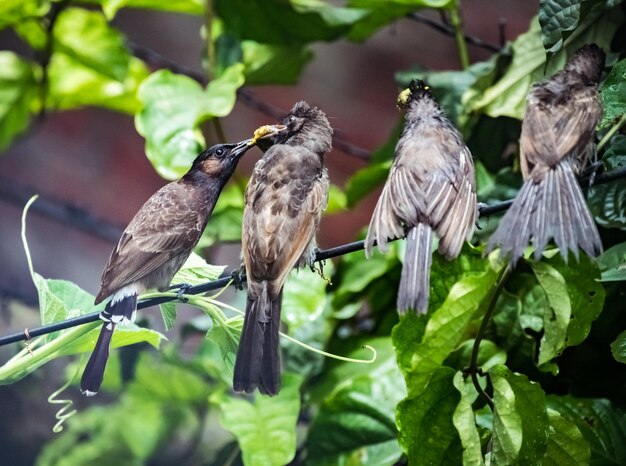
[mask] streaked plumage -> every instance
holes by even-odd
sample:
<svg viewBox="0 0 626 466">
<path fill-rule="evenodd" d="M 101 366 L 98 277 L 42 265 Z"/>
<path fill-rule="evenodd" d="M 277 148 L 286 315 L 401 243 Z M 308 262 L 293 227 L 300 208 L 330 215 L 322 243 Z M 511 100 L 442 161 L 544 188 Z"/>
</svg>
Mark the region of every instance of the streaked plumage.
<svg viewBox="0 0 626 466">
<path fill-rule="evenodd" d="M 316 249 L 315 237 L 323 211 L 327 204 L 329 182 L 324 164 L 325 154 L 331 150 L 332 130 L 322 110 L 299 101 L 283 121 L 288 128 L 274 137 L 274 144 L 256 164 L 245 194 L 245 202 L 242 237 L 242 247 L 248 285 L 246 312 L 234 373 L 234 390 L 251 392 L 257 387 L 261 393 L 272 395 L 278 393 L 280 386 L 280 370 L 279 337 L 281 306 L 283 286 L 291 269 L 309 263 Z"/>
<path fill-rule="evenodd" d="M 500 247 L 500 255 L 515 264 L 531 242 L 535 250 L 535 259 L 539 259 L 548 242 L 553 238 L 564 260 L 568 260 L 568 251 L 572 251 L 577 259 L 580 247 L 588 256 L 596 256 L 603 250 L 599 234 L 575 175 L 580 174 L 593 152 L 593 142 L 596 126 L 602 113 L 598 87 L 605 55 L 600 48 L 593 44 L 582 48 L 571 57 L 564 69 L 548 79 L 533 86 L 529 93 L 520 141 L 520 163 L 524 183 L 513 204 L 504 216 L 488 244 L 487 251 Z"/>
<path fill-rule="evenodd" d="M 427 312 L 429 299 L 431 254 L 433 232 L 439 239 L 439 252 L 449 260 L 458 256 L 465 241 L 472 236 L 477 215 L 476 194 L 474 166 L 471 154 L 457 129 L 452 125 L 430 93 L 429 87 L 421 81 L 413 81 L 408 89 L 402 92 L 398 100 L 399 107 L 406 110 L 404 128 L 395 150 L 395 157 L 386 182 L 371 219 L 365 244 L 366 254 L 370 257 L 375 241 L 383 252 L 388 240 L 407 236 L 407 245 L 397 300 L 398 312 L 403 313 L 410 309 L 423 313 Z"/>
<path fill-rule="evenodd" d="M 182 179 L 168 184 L 155 193 L 140 209 L 125 230 L 110 257 L 102 276 L 100 290 L 95 301 L 96 305 L 111 295 L 110 301 L 99 316 L 104 322 L 98 340 L 81 379 L 81 391 L 87 395 L 94 395 L 100 387 L 109 353 L 109 344 L 116 324 L 128 324 L 134 321 L 138 295 L 151 288 L 166 289 L 175 274 L 186 260 L 199 240 L 222 189 L 234 171 L 241 156 L 254 144 L 251 139 L 237 144 L 216 145 L 199 155 L 188 172 Z"/>
</svg>

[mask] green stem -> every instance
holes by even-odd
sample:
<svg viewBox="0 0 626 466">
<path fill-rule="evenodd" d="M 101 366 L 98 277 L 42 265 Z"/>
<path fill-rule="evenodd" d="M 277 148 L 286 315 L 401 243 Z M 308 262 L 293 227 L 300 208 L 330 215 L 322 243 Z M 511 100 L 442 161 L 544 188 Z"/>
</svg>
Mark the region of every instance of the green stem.
<svg viewBox="0 0 626 466">
<path fill-rule="evenodd" d="M 455 31 L 455 40 L 457 45 L 460 63 L 462 69 L 466 69 L 470 66 L 468 50 L 463 29 L 463 24 L 461 16 L 461 9 L 460 0 L 455 0 L 453 7 L 450 13 L 450 21 Z"/>
<path fill-rule="evenodd" d="M 511 267 L 507 266 L 502 269 L 488 306 L 475 339 L 471 355 L 470 364 L 468 369 L 474 386 L 477 391 L 486 401 L 492 410 L 494 407 L 492 398 L 487 394 L 478 381 L 479 370 L 477 360 L 479 352 L 480 343 L 484 337 L 488 324 L 492 317 L 494 312 L 496 303 L 511 271 Z"/>
<path fill-rule="evenodd" d="M 602 149 L 622 126 L 626 123 L 626 112 L 615 125 L 611 127 L 611 129 L 606 133 L 597 146 L 598 151 Z"/>
</svg>

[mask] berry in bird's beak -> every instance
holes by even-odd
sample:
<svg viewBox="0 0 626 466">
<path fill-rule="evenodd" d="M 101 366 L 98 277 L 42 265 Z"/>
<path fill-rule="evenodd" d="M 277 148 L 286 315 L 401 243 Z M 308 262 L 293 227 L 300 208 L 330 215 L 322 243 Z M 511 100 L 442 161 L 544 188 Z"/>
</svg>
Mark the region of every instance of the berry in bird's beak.
<svg viewBox="0 0 626 466">
<path fill-rule="evenodd" d="M 280 124 L 274 125 L 265 125 L 260 127 L 255 130 L 253 139 L 254 143 L 261 139 L 266 139 L 270 138 L 287 129 L 287 127 Z"/>
</svg>

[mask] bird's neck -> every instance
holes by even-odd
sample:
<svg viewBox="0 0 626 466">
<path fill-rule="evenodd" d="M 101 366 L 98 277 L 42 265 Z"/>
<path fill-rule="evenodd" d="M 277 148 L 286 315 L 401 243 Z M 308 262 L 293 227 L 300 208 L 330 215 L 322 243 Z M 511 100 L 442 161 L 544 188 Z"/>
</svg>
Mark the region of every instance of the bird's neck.
<svg viewBox="0 0 626 466">
<path fill-rule="evenodd" d="M 289 145 L 303 147 L 316 154 L 323 159 L 327 152 L 331 151 L 332 143 L 331 134 L 323 129 L 309 129 L 306 133 L 293 136 L 286 144 Z"/>
</svg>

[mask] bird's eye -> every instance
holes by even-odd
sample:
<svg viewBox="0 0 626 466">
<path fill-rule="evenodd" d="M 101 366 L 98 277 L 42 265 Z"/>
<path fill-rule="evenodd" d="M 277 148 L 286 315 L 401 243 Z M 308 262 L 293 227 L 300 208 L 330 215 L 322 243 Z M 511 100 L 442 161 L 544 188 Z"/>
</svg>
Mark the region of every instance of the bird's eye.
<svg viewBox="0 0 626 466">
<path fill-rule="evenodd" d="M 224 149 L 220 148 L 216 150 L 215 153 L 217 156 L 221 156 L 224 155 Z"/>
</svg>

